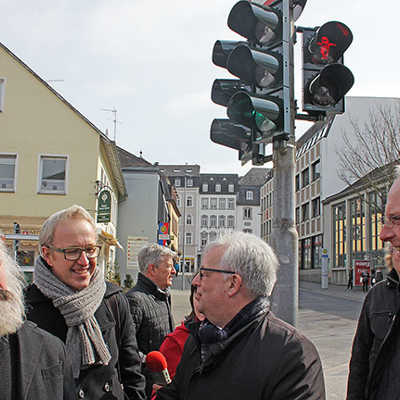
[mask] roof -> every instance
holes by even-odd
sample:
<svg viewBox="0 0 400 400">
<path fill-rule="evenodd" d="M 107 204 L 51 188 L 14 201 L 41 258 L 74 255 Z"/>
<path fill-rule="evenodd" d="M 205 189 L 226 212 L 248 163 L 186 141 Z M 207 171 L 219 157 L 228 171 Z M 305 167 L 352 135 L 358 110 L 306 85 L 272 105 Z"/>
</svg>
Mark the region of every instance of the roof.
<svg viewBox="0 0 400 400">
<path fill-rule="evenodd" d="M 361 192 L 371 188 L 371 181 L 374 181 L 374 185 L 378 185 L 386 183 L 390 181 L 390 177 L 393 176 L 393 170 L 394 166 L 398 164 L 398 162 L 393 162 L 386 165 L 375 169 L 366 175 L 347 187 L 341 191 L 327 198 L 322 202 L 325 204 L 329 204 L 330 202 L 338 200 L 344 197 L 352 194 Z"/>
<path fill-rule="evenodd" d="M 50 91 L 62 102 L 69 108 L 93 130 L 100 136 L 100 140 L 104 145 L 107 154 L 120 196 L 124 199 L 127 195 L 126 189 L 119 163 L 118 158 L 116 155 L 115 142 L 110 139 L 70 103 L 27 65 L 9 49 L 5 45 L 0 42 L 0 47 L 15 60 L 25 69 L 31 74 L 44 86 Z"/>
<path fill-rule="evenodd" d="M 251 168 L 244 176 L 239 178 L 239 185 L 249 185 L 262 186 L 268 179 L 271 169 L 269 168 Z"/>
<path fill-rule="evenodd" d="M 153 164 L 152 164 L 143 158 L 142 157 L 138 157 L 124 149 L 118 146 L 116 146 L 120 163 L 122 168 L 131 167 L 142 166 L 146 167 L 147 166 L 153 166 Z"/>
</svg>

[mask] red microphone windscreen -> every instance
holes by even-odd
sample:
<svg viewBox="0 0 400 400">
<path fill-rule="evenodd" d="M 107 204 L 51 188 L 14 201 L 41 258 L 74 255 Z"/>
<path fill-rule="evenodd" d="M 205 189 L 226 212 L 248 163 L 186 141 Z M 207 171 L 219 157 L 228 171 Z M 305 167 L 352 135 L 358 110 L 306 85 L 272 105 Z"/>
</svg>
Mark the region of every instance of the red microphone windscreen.
<svg viewBox="0 0 400 400">
<path fill-rule="evenodd" d="M 157 351 L 152 351 L 147 354 L 146 359 L 146 366 L 153 372 L 161 372 L 166 369 L 167 369 L 167 362 L 164 356 L 161 352 Z"/>
</svg>

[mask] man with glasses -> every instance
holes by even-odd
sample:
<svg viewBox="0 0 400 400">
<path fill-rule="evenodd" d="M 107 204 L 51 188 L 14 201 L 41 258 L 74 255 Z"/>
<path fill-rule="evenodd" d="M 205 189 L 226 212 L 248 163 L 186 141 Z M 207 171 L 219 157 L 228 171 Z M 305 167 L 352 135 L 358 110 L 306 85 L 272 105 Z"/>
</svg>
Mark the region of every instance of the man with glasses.
<svg viewBox="0 0 400 400">
<path fill-rule="evenodd" d="M 127 296 L 134 322 L 135 323 L 138 346 L 143 359 L 150 352 L 159 349 L 166 336 L 174 330 L 174 323 L 171 308 L 171 297 L 168 289 L 172 284 L 172 280 L 176 274 L 174 263 L 176 253 L 168 248 L 154 243 L 150 243 L 142 248 L 138 254 L 139 273 L 136 286 L 127 293 Z M 149 399 L 152 391 L 153 381 L 151 373 L 146 369 L 144 364 L 144 372 L 146 379 L 146 393 Z"/>
<path fill-rule="evenodd" d="M 400 311 L 400 281 L 399 277 L 400 271 L 400 168 L 396 167 L 395 172 L 396 179 L 390 189 L 387 199 L 384 224 L 380 233 L 380 239 L 390 243 L 391 260 L 392 268 L 387 276 L 386 280 L 378 282 L 368 291 L 361 311 L 353 343 L 349 372 L 347 395 L 348 400 L 362 399 L 375 400 L 391 400 L 400 398 L 400 380 L 398 374 L 398 367 L 400 360 L 400 327 L 399 323 Z"/>
<path fill-rule="evenodd" d="M 101 247 L 97 245 L 96 225 L 90 214 L 80 206 L 73 206 L 50 216 L 44 223 L 41 230 L 39 240 L 41 256 L 36 260 L 33 283 L 26 289 L 27 317 L 41 328 L 60 338 L 65 344 L 72 366 L 73 375 L 77 386 L 75 398 L 102 399 L 144 399 L 144 378 L 140 371 L 140 363 L 134 326 L 127 301 L 120 288 L 104 280 L 103 270 L 95 264 Z"/>
<path fill-rule="evenodd" d="M 236 400 L 297 400 L 302 399 L 325 400 L 325 388 L 321 362 L 313 344 L 292 326 L 274 316 L 270 309 L 268 300 L 276 281 L 278 261 L 271 247 L 255 235 L 239 232 L 234 232 L 223 236 L 205 248 L 199 273 L 191 283 L 197 287 L 196 298 L 198 302 L 198 310 L 207 318 L 198 325 L 186 342 L 183 354 L 172 383 L 160 389 L 157 393 L 157 399 L 170 400 L 174 399 L 185 400 L 223 399 Z"/>
</svg>

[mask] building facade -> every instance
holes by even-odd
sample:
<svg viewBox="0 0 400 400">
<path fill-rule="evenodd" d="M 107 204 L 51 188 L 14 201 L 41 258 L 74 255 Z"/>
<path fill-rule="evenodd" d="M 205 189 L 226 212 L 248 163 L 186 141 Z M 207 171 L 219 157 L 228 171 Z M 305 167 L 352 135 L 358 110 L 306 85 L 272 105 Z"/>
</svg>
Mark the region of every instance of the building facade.
<svg viewBox="0 0 400 400">
<path fill-rule="evenodd" d="M 42 223 L 52 213 L 75 204 L 83 206 L 96 220 L 99 196 L 103 189 L 107 189 L 111 197 L 111 209 L 109 222 L 97 224 L 99 229 L 115 236 L 117 223 L 118 202 L 127 195 L 114 143 L 6 47 L 0 44 L 0 63 L 1 67 L 0 86 L 1 109 L 0 116 L 0 127 L 2 143 L 0 151 L 0 229 L 6 238 L 15 233 L 15 226 L 19 226 L 20 233 L 27 238 L 19 241 L 18 260 L 26 274 L 27 281 L 31 280 L 34 260 L 38 255 L 38 243 L 37 239 Z M 100 264 L 107 265 L 113 263 L 115 252 L 105 244 L 105 251 L 100 258 Z M 13 240 L 6 240 L 8 246 L 13 247 Z"/>
<path fill-rule="evenodd" d="M 324 215 L 326 208 L 322 206 L 323 201 L 345 190 L 348 186 L 338 175 L 339 154 L 343 149 L 343 145 L 345 134 L 351 142 L 355 124 L 362 127 L 369 121 L 371 115 L 382 107 L 400 105 L 400 100 L 395 98 L 357 97 L 346 97 L 346 113 L 335 117 L 331 116 L 325 120 L 316 122 L 297 142 L 295 185 L 295 198 L 296 202 L 295 215 L 295 221 L 299 238 L 298 248 L 300 276 L 304 279 L 319 281 L 321 272 L 321 250 L 328 251 L 330 275 L 332 281 L 338 282 L 343 280 L 343 267 L 335 264 L 332 252 L 331 231 L 327 232 L 327 224 L 325 220 L 332 217 Z M 273 175 L 266 183 L 261 190 L 262 218 L 262 237 L 269 242 L 272 229 L 272 216 Z M 343 256 L 342 260 L 347 260 Z"/>
</svg>

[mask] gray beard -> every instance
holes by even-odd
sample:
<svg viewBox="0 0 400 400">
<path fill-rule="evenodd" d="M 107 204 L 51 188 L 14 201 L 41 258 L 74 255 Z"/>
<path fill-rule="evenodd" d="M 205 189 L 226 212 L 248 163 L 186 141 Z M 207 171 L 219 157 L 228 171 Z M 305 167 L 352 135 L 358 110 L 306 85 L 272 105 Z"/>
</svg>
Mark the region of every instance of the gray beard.
<svg viewBox="0 0 400 400">
<path fill-rule="evenodd" d="M 0 289 L 0 337 L 6 335 L 15 333 L 22 325 L 24 320 L 24 310 L 22 301 L 19 301 L 10 291 L 6 290 Z"/>
</svg>

